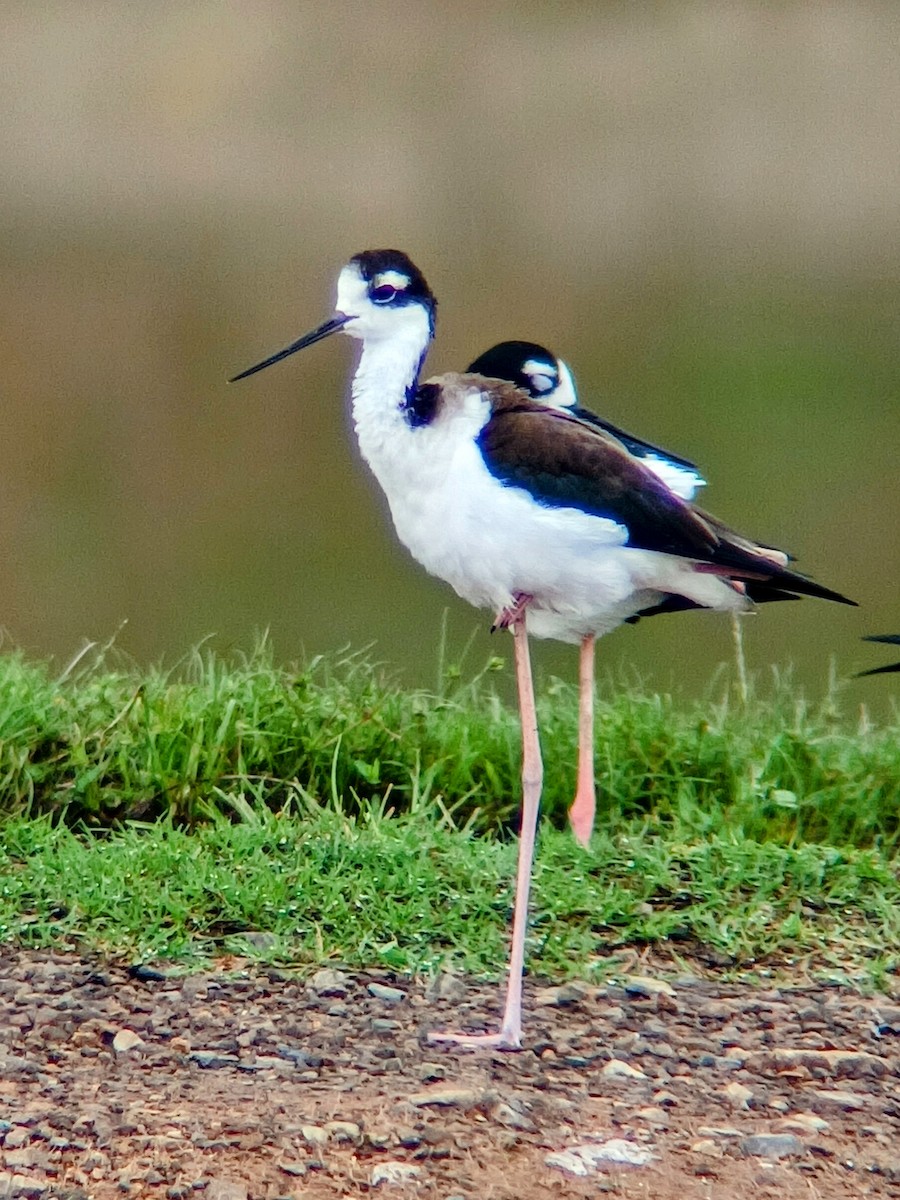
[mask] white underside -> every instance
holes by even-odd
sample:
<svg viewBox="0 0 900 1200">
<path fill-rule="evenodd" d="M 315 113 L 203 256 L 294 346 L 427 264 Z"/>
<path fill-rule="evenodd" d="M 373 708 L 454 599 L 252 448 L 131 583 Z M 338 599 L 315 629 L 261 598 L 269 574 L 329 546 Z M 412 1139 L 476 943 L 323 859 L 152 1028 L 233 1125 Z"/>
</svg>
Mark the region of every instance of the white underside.
<svg viewBox="0 0 900 1200">
<path fill-rule="evenodd" d="M 446 404 L 430 425 L 411 429 L 398 404 L 386 404 L 382 381 L 393 374 L 395 344 L 368 342 L 353 384 L 353 414 L 362 453 L 386 494 L 397 534 L 414 558 L 431 574 L 449 583 L 464 600 L 495 612 L 512 604 L 517 595 L 529 594 L 528 628 L 535 636 L 577 643 L 586 634 L 604 634 L 638 611 L 660 601 L 667 592 L 682 595 L 704 606 L 725 611 L 741 611 L 751 606 L 745 597 L 722 578 L 696 572 L 694 561 L 627 547 L 627 530 L 614 520 L 588 515 L 577 509 L 541 507 L 524 489 L 503 486 L 488 470 L 475 441 L 490 412 L 487 403 L 475 387 L 456 382 L 461 376 L 441 376 Z"/>
</svg>

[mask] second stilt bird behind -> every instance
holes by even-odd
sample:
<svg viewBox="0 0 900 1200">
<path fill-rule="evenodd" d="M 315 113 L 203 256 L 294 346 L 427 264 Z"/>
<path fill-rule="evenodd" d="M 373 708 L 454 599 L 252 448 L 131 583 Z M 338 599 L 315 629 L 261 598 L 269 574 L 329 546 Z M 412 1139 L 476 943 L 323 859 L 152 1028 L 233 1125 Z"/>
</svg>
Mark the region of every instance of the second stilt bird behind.
<svg viewBox="0 0 900 1200">
<path fill-rule="evenodd" d="M 557 408 L 597 426 L 619 440 L 627 450 L 658 476 L 676 495 L 691 501 L 706 482 L 693 462 L 631 434 L 580 405 L 571 371 L 565 362 L 543 346 L 532 342 L 514 340 L 497 344 L 474 360 L 467 368 L 468 372 L 509 381 L 527 392 L 534 399 L 550 407 Z"/>
<path fill-rule="evenodd" d="M 683 500 L 692 500 L 705 482 L 694 463 L 629 433 L 580 405 L 572 374 L 565 362 L 541 345 L 527 341 L 512 340 L 494 345 L 469 365 L 467 372 L 510 381 L 540 403 L 567 412 L 615 437 L 634 457 L 661 479 L 672 492 Z M 585 635 L 581 641 L 579 662 L 579 713 L 577 781 L 574 800 L 569 810 L 569 818 L 575 836 L 582 845 L 588 844 L 593 828 L 596 805 L 594 737 L 594 710 L 595 636 L 593 632 Z M 651 611 L 659 612 L 692 606 L 690 602 L 669 597 L 666 604 L 655 605 Z M 625 619 L 636 622 L 646 611 Z"/>
<path fill-rule="evenodd" d="M 352 416 L 361 451 L 386 495 L 397 534 L 419 563 L 474 605 L 493 610 L 496 624 L 512 628 L 523 735 L 523 792 L 521 834 L 507 994 L 500 1031 L 488 1035 L 434 1034 L 456 1042 L 519 1047 L 522 1029 L 521 994 L 527 906 L 542 776 L 527 634 L 581 644 L 657 607 L 704 607 L 731 613 L 753 607 L 752 588 L 853 603 L 788 568 L 788 555 L 741 537 L 679 496 L 615 435 L 570 413 L 547 407 L 510 382 L 473 374 L 446 374 L 420 384 L 419 375 L 434 332 L 436 301 L 421 272 L 402 251 L 376 250 L 357 254 L 339 273 L 336 312 L 319 327 L 234 378 L 241 379 L 338 331 L 361 341 L 362 350 L 352 383 Z"/>
</svg>

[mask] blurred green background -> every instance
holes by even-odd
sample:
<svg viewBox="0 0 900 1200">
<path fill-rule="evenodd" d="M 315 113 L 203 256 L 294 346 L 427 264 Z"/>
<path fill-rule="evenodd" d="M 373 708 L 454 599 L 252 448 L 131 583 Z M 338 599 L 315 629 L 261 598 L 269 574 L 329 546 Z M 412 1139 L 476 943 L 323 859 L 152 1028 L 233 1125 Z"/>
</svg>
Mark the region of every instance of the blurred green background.
<svg viewBox="0 0 900 1200">
<path fill-rule="evenodd" d="M 802 680 L 819 686 L 834 652 L 845 671 L 887 660 L 858 642 L 859 634 L 900 629 L 898 301 L 900 297 L 900 6 L 868 0 L 817 0 L 807 3 L 289 3 L 20 3 L 3 4 L 0 44 L 0 344 L 3 367 L 3 464 L 0 476 L 0 622 L 29 652 L 67 657 L 87 638 L 106 639 L 127 618 L 117 643 L 141 660 L 173 658 L 211 631 L 219 648 L 250 646 L 254 631 L 269 626 L 280 656 L 375 642 L 375 654 L 413 683 L 433 680 L 440 613 L 448 606 L 452 645 L 476 630 L 475 658 L 506 645 L 488 640 L 487 622 L 406 559 L 349 436 L 346 396 L 353 347 L 338 338 L 238 386 L 223 380 L 330 315 L 337 270 L 360 248 L 402 247 L 421 266 L 441 301 L 430 371 L 460 368 L 495 341 L 514 336 L 546 342 L 574 366 L 584 400 L 621 425 L 697 460 L 710 482 L 701 502 L 745 532 L 793 550 L 802 569 L 863 603 L 860 612 L 811 601 L 770 607 L 746 627 L 750 667 L 793 661 Z M 627 628 L 600 644 L 600 666 L 636 668 L 652 686 L 698 688 L 731 649 L 727 619 L 691 613 Z M 543 668 L 574 672 L 572 652 L 544 647 Z M 883 679 L 853 686 L 860 697 L 892 686 Z"/>
</svg>

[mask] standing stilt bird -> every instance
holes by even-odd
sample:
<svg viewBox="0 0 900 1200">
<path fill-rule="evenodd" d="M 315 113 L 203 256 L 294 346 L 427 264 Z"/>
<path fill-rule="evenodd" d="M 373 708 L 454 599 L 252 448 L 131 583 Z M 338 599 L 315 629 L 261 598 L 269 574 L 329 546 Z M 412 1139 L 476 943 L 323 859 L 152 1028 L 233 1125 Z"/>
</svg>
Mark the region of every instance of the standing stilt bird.
<svg viewBox="0 0 900 1200">
<path fill-rule="evenodd" d="M 705 482 L 694 463 L 628 433 L 579 404 L 573 376 L 565 362 L 540 345 L 532 342 L 513 340 L 495 345 L 471 363 L 467 372 L 509 381 L 543 404 L 567 412 L 615 437 L 631 454 L 656 475 L 681 499 L 692 500 Z M 587 847 L 593 828 L 596 805 L 594 738 L 594 711 L 595 635 L 591 632 L 582 637 L 579 660 L 579 700 L 578 761 L 575 797 L 569 812 L 570 826 L 580 844 Z M 658 605 L 654 611 L 668 611 Z M 638 616 L 626 618 L 633 623 Z"/>
<path fill-rule="evenodd" d="M 468 372 L 508 380 L 541 403 L 570 414 L 616 438 L 634 458 L 656 475 L 675 495 L 689 502 L 706 482 L 694 463 L 625 431 L 579 404 L 572 373 L 564 362 L 540 344 L 524 341 L 509 341 L 495 345 L 469 365 Z M 595 634 L 589 633 L 581 640 L 579 674 L 579 743 L 576 795 L 568 814 L 577 841 L 587 846 L 593 827 L 596 806 L 594 764 L 594 704 Z M 760 580 L 744 580 L 747 596 L 756 603 L 800 598 L 796 594 Z M 702 607 L 684 596 L 669 594 L 662 601 L 624 619 L 634 624 L 642 617 Z M 775 564 L 786 566 L 791 557 L 778 549 L 749 542 L 755 552 L 767 551 Z M 732 610 L 731 617 L 736 644 L 741 647 L 740 621 L 745 612 Z M 695 508 L 709 523 L 722 528 L 713 516 Z"/>
<path fill-rule="evenodd" d="M 420 270 L 401 251 L 375 250 L 355 255 L 338 276 L 336 312 L 319 327 L 237 376 L 246 377 L 340 330 L 363 343 L 352 385 L 352 414 L 360 449 L 386 495 L 397 534 L 416 560 L 474 605 L 495 611 L 497 625 L 512 628 L 523 737 L 523 802 L 509 975 L 501 1029 L 494 1034 L 433 1034 L 448 1041 L 516 1048 L 521 1045 L 521 1003 L 527 906 L 542 776 L 527 634 L 577 643 L 603 634 L 637 615 L 670 607 L 704 607 L 732 613 L 753 607 L 752 587 L 853 603 L 788 568 L 788 556 L 740 537 L 677 495 L 613 434 L 572 414 L 543 405 L 509 382 L 473 374 L 446 374 L 419 385 L 419 374 L 434 332 L 436 301 Z"/>
</svg>

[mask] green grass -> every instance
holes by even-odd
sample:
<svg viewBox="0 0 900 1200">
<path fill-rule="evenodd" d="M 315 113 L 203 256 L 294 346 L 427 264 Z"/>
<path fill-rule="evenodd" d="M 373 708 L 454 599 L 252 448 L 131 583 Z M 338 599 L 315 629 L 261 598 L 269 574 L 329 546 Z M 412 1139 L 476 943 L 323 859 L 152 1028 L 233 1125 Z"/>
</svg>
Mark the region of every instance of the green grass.
<svg viewBox="0 0 900 1200">
<path fill-rule="evenodd" d="M 444 664 L 434 693 L 404 691 L 361 655 L 281 669 L 265 645 L 231 663 L 199 650 L 171 673 L 110 664 L 102 654 L 59 675 L 14 653 L 0 660 L 0 942 L 73 947 L 128 957 L 195 962 L 234 951 L 293 966 L 332 961 L 426 972 L 445 962 L 481 975 L 495 975 L 503 966 L 516 846 L 509 833 L 518 801 L 519 742 L 517 715 L 497 694 L 494 661 L 471 680 Z M 888 985 L 900 961 L 900 886 L 897 873 L 900 800 L 900 729 L 841 717 L 839 688 L 809 706 L 783 681 L 744 707 L 720 680 L 702 705 L 612 688 L 597 710 L 599 825 L 590 852 L 580 851 L 562 827 L 572 788 L 577 698 L 570 687 L 552 680 L 539 691 L 546 764 L 545 814 L 535 875 L 528 967 L 551 977 L 602 973 L 625 946 L 651 946 L 701 961 L 709 955 L 742 971 L 794 965 L 873 986 Z M 241 935 L 269 933 L 262 945 Z"/>
</svg>

